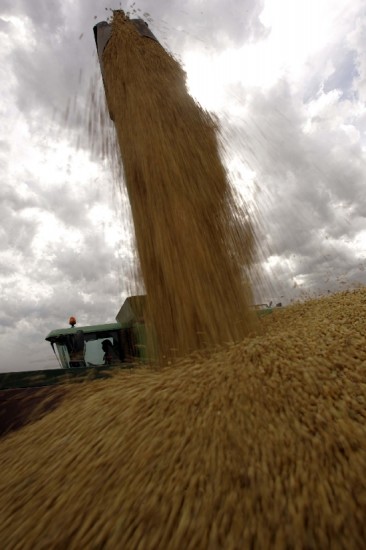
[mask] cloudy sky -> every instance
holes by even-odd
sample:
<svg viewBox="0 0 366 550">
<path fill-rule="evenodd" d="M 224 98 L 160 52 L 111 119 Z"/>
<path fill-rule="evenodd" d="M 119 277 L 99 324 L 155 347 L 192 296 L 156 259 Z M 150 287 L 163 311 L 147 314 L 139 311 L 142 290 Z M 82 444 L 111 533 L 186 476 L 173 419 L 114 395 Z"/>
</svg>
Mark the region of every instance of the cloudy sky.
<svg viewBox="0 0 366 550">
<path fill-rule="evenodd" d="M 110 8 L 130 9 L 147 18 L 155 35 L 186 67 L 189 90 L 203 106 L 217 114 L 221 122 L 226 162 L 236 189 L 244 196 L 261 228 L 261 238 L 267 253 L 264 268 L 274 285 L 270 294 L 257 295 L 258 300 L 283 302 L 366 283 L 366 11 L 364 0 L 184 0 L 142 0 L 134 5 L 112 1 L 108 5 L 98 0 L 0 0 L 0 164 L 1 168 L 0 205 L 1 220 L 0 233 L 0 371 L 58 367 L 50 347 L 43 339 L 51 329 L 65 327 L 70 314 L 76 316 L 80 325 L 112 321 L 130 289 L 131 242 L 124 198 L 119 196 L 109 165 L 92 151 L 88 134 L 91 86 L 100 98 L 102 92 L 92 30 L 94 24 L 109 17 Z"/>
</svg>

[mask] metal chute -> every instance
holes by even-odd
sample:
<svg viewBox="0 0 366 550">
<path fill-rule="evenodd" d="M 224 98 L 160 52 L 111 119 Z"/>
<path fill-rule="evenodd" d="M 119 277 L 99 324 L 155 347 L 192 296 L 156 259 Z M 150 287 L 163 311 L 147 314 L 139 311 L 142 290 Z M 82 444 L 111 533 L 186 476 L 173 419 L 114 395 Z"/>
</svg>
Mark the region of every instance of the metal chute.
<svg viewBox="0 0 366 550">
<path fill-rule="evenodd" d="M 114 121 L 114 116 L 110 107 L 110 103 L 108 100 L 108 95 L 105 83 L 104 77 L 103 54 L 105 48 L 112 34 L 112 25 L 105 21 L 103 21 L 96 24 L 93 28 L 99 62 L 100 64 L 103 81 L 106 94 L 110 118 Z M 133 24 L 140 35 L 152 39 L 159 43 L 159 42 L 149 28 L 147 23 L 142 18 L 136 18 L 128 20 Z"/>
</svg>

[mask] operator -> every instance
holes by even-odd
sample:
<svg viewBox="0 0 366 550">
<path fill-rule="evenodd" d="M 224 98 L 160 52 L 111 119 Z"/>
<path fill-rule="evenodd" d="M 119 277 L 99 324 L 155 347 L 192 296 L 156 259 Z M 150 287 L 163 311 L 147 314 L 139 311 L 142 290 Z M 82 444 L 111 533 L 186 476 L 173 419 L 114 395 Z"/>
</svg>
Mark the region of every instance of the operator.
<svg viewBox="0 0 366 550">
<path fill-rule="evenodd" d="M 110 365 L 119 361 L 119 359 L 114 347 L 112 343 L 109 339 L 105 339 L 102 343 L 102 348 L 104 352 L 104 358 L 103 356 L 104 364 L 106 365 Z"/>
</svg>

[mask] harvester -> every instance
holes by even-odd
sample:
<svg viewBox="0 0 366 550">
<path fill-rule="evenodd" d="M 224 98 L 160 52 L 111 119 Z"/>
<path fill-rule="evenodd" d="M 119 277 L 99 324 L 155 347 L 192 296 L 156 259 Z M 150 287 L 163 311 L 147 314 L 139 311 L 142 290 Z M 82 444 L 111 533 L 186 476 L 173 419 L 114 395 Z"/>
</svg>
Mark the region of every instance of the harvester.
<svg viewBox="0 0 366 550">
<path fill-rule="evenodd" d="M 71 318 L 71 328 L 52 330 L 45 339 L 50 342 L 61 368 L 77 369 L 89 367 L 114 366 L 129 366 L 138 362 L 143 362 L 147 361 L 146 350 L 146 339 L 144 319 L 144 305 L 146 297 L 142 296 L 133 296 L 126 299 L 116 317 L 116 322 L 112 323 L 78 327 L 74 324 L 76 320 Z"/>
</svg>

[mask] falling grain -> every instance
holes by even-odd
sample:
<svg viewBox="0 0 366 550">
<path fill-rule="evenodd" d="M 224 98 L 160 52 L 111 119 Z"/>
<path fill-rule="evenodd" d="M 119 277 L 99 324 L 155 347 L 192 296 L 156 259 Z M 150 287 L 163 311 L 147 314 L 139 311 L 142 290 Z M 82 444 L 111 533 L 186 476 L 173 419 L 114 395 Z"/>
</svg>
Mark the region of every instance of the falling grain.
<svg viewBox="0 0 366 550">
<path fill-rule="evenodd" d="M 148 300 L 147 322 L 154 327 L 160 356 L 171 357 L 184 355 L 192 350 L 242 338 L 252 329 L 255 322 L 248 307 L 252 300 L 249 281 L 249 273 L 254 255 L 254 237 L 248 218 L 238 211 L 233 199 L 226 172 L 220 158 L 217 128 L 211 116 L 197 105 L 187 92 L 185 84 L 185 74 L 179 64 L 154 40 L 140 35 L 133 24 L 121 11 L 116 11 L 112 23 L 112 35 L 103 53 L 104 79 L 109 108 L 116 127 L 134 224 L 137 249 Z"/>
</svg>

